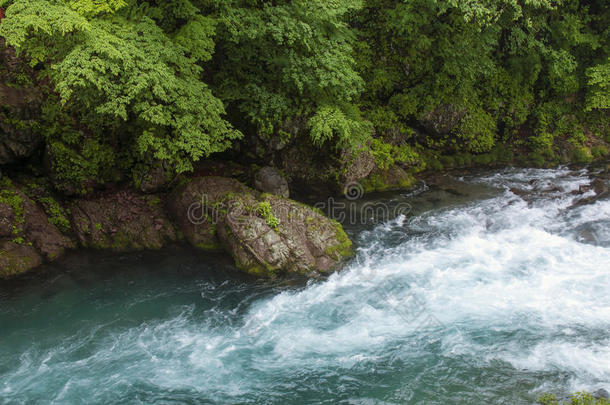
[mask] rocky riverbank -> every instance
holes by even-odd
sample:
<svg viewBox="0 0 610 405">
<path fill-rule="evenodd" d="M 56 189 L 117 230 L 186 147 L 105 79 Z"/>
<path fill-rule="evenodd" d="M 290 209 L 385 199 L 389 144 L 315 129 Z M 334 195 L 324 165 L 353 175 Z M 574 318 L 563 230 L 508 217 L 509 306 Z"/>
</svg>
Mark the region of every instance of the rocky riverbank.
<svg viewBox="0 0 610 405">
<path fill-rule="evenodd" d="M 152 194 L 137 191 L 128 185 L 94 192 L 82 197 L 63 197 L 55 192 L 46 178 L 16 176 L 12 179 L 5 175 L 1 180 L 0 203 L 0 278 L 14 277 L 31 270 L 43 263 L 55 260 L 69 250 L 81 247 L 121 252 L 162 248 L 170 243 L 183 242 L 204 250 L 224 250 L 234 258 L 237 267 L 247 273 L 265 277 L 275 277 L 283 273 L 293 273 L 312 277 L 338 269 L 343 260 L 352 254 L 351 242 L 338 222 L 324 216 L 321 212 L 288 198 L 288 184 L 279 172 L 272 168 L 262 168 L 252 176 L 252 185 L 258 186 L 258 191 L 233 178 L 215 175 L 214 171 L 182 178 L 174 185 L 165 187 Z"/>
<path fill-rule="evenodd" d="M 262 277 L 275 277 L 287 274 L 295 274 L 313 277 L 339 269 L 343 261 L 352 255 L 352 244 L 339 223 L 313 208 L 288 198 L 290 191 L 289 183 L 279 170 L 269 167 L 250 170 L 235 164 L 213 163 L 193 174 L 158 187 L 136 190 L 132 185 L 116 186 L 77 197 L 67 197 L 55 191 L 49 178 L 15 175 L 11 179 L 5 174 L 0 180 L 0 278 L 11 278 L 34 269 L 43 263 L 56 260 L 69 250 L 84 248 L 122 252 L 160 249 L 172 243 L 185 243 L 206 251 L 223 251 L 232 256 L 237 267 L 246 273 Z M 371 169 L 364 179 L 354 175 L 345 179 L 345 186 L 356 184 L 361 188 L 360 192 L 386 188 L 407 189 L 415 184 L 415 179 L 397 167 L 386 171 L 395 175 L 382 177 L 388 181 L 381 182 L 378 171 Z M 591 183 L 574 192 L 583 195 L 575 203 L 588 204 L 608 194 L 609 173 L 608 164 L 598 163 L 596 169 L 590 171 Z M 451 191 L 456 187 L 440 172 L 430 172 L 420 177 L 432 187 Z M 379 188 L 368 187 L 373 182 L 379 182 Z M 515 189 L 513 193 L 520 195 L 526 192 Z"/>
</svg>

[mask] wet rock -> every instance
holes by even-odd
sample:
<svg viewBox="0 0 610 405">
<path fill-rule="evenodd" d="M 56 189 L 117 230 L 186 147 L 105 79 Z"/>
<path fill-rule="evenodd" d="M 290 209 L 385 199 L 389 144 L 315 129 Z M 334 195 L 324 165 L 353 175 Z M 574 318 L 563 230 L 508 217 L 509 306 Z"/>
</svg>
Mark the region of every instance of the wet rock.
<svg viewBox="0 0 610 405">
<path fill-rule="evenodd" d="M 522 198 L 523 199 L 527 199 L 530 195 L 530 193 L 526 190 L 519 189 L 514 187 L 510 187 L 510 192 Z"/>
<path fill-rule="evenodd" d="M 608 183 L 606 180 L 599 178 L 595 178 L 592 182 L 590 187 L 591 187 L 598 196 L 603 195 L 605 195 L 609 190 Z"/>
<path fill-rule="evenodd" d="M 205 177 L 197 177 L 187 181 L 182 185 L 173 190 L 168 197 L 167 202 L 168 213 L 175 222 L 178 228 L 190 244 L 202 249 L 221 249 L 220 243 L 216 234 L 216 226 L 217 218 L 221 213 L 218 204 L 226 195 L 253 192 L 247 186 L 233 179 L 215 176 L 207 176 Z"/>
<path fill-rule="evenodd" d="M 589 185 L 580 185 L 578 189 L 578 190 L 573 191 L 572 194 L 577 195 L 581 195 L 586 193 L 590 191 L 591 190 L 591 186 Z"/>
<path fill-rule="evenodd" d="M 159 196 L 141 195 L 131 190 L 123 190 L 116 192 L 108 193 L 97 198 L 76 200 L 70 207 L 72 224 L 81 246 L 98 249 L 107 249 L 120 252 L 150 249 L 159 249 L 169 243 L 177 240 L 177 235 L 173 225 L 163 210 L 163 204 Z"/>
<path fill-rule="evenodd" d="M 606 399 L 610 398 L 610 393 L 606 390 L 602 388 L 603 389 L 599 389 L 594 392 L 593 391 L 593 395 L 596 399 L 600 399 L 602 398 Z"/>
<path fill-rule="evenodd" d="M 270 167 L 264 167 L 256 172 L 254 180 L 254 187 L 259 191 L 287 198 L 289 197 L 289 188 L 286 180 L 276 168 Z"/>
<path fill-rule="evenodd" d="M 592 190 L 595 192 L 595 196 L 586 197 L 582 197 L 575 200 L 571 207 L 576 207 L 595 203 L 602 198 L 606 198 L 610 193 L 608 181 L 599 177 L 595 177 L 589 185 L 579 187 L 579 191 L 576 193 L 572 193 L 576 195 L 583 194 Z"/>
<path fill-rule="evenodd" d="M 584 185 L 580 185 L 577 191 L 573 191 L 572 194 L 577 195 L 585 194 L 590 191 L 594 191 L 596 195 L 600 195 L 608 192 L 608 186 L 607 181 L 600 178 L 594 178 L 590 184 Z"/>
</svg>

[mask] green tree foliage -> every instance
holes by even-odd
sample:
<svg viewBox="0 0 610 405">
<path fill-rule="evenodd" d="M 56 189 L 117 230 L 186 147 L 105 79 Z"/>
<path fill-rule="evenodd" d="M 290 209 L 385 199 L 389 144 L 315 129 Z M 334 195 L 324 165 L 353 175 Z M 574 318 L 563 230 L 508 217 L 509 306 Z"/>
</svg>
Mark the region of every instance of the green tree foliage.
<svg viewBox="0 0 610 405">
<path fill-rule="evenodd" d="M 489 151 L 497 141 L 521 143 L 517 130 L 524 125 L 535 129 L 535 138 L 523 145 L 530 146 L 540 143 L 554 145 L 553 127 L 560 116 L 575 114 L 581 126 L 591 120 L 582 112 L 586 109 L 607 109 L 609 93 L 608 70 L 608 7 L 607 2 L 517 0 L 489 0 L 484 2 L 465 0 L 368 0 L 364 9 L 353 20 L 360 33 L 358 59 L 366 85 L 362 104 L 367 116 L 383 134 L 398 132 L 412 138 L 411 142 L 453 153 L 462 150 L 477 152 Z M 410 127 L 421 134 L 414 139 L 406 129 Z M 550 106 L 555 108 L 549 116 Z"/>
<path fill-rule="evenodd" d="M 40 126 L 59 177 L 76 187 L 90 178 L 108 182 L 160 160 L 178 172 L 189 171 L 196 161 L 228 149 L 243 136 L 266 141 L 309 142 L 329 156 L 338 149 L 368 146 L 381 167 L 399 162 L 415 165 L 421 156 L 493 153 L 501 142 L 528 151 L 537 163 L 555 162 L 564 146 L 573 149 L 581 162 L 591 157 L 586 145 L 597 143 L 591 137 L 608 139 L 610 94 L 610 4 L 603 0 L 241 0 L 0 0 L 7 14 L 0 24 L 0 33 L 39 74 L 28 82 L 48 89 Z"/>
<path fill-rule="evenodd" d="M 118 1 L 72 1 L 20 0 L 7 8 L 7 17 L 0 27 L 0 34 L 19 51 L 25 53 L 32 63 L 44 65 L 43 75 L 49 77 L 63 104 L 72 110 L 80 113 L 84 124 L 100 132 L 98 141 L 104 144 L 106 133 L 120 127 L 132 136 L 121 140 L 120 147 L 132 148 L 140 156 L 152 155 L 156 159 L 169 161 L 180 172 L 191 169 L 191 162 L 228 148 L 233 140 L 241 136 L 224 118 L 224 105 L 201 79 L 204 69 L 197 63 L 210 59 L 213 48 L 212 36 L 214 26 L 204 16 L 196 15 L 173 34 L 164 32 L 143 8 Z"/>
<path fill-rule="evenodd" d="M 352 103 L 357 99 L 364 84 L 356 70 L 352 47 L 355 36 L 346 23 L 345 15 L 361 7 L 360 2 L 351 0 L 294 0 L 272 1 L 230 0 L 213 2 L 212 12 L 218 19 L 217 50 L 214 63 L 216 70 L 213 80 L 216 92 L 239 117 L 243 117 L 262 136 L 277 136 L 279 132 L 297 133 L 307 128 L 314 143 L 321 145 L 330 139 L 345 144 L 350 144 L 367 137 L 371 130 Z"/>
<path fill-rule="evenodd" d="M 597 65 L 588 69 L 587 76 L 590 91 L 588 95 L 586 108 L 589 110 L 596 108 L 601 109 L 610 109 L 610 57 L 607 62 L 604 64 Z"/>
</svg>

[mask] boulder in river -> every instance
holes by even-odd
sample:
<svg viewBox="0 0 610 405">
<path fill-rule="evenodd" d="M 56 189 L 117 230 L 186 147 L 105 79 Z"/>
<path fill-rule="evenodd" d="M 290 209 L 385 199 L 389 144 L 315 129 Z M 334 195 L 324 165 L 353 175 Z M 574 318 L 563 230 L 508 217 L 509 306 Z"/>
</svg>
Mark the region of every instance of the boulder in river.
<svg viewBox="0 0 610 405">
<path fill-rule="evenodd" d="M 268 195 L 257 198 L 252 194 L 234 196 L 227 200 L 228 211 L 220 220 L 218 226 L 218 235 L 223 244 L 234 258 L 237 266 L 248 273 L 263 276 L 274 276 L 282 272 L 312 276 L 330 272 L 337 267 L 344 258 L 352 255 L 351 242 L 343 230 L 341 225 L 309 207 L 284 198 Z"/>
<path fill-rule="evenodd" d="M 283 273 L 313 276 L 332 271 L 352 252 L 351 242 L 339 223 L 328 218 L 310 207 L 282 197 L 257 192 L 234 180 L 218 177 L 200 177 L 193 180 L 174 191 L 168 199 L 171 214 L 188 240 L 196 246 L 205 247 L 218 243 L 232 255 L 238 267 L 247 273 L 259 276 L 272 277 Z"/>
<path fill-rule="evenodd" d="M 194 177 L 173 190 L 167 200 L 168 212 L 182 234 L 191 245 L 202 249 L 213 250 L 222 248 L 216 234 L 217 216 L 219 212 L 217 205 L 227 194 L 249 193 L 253 190 L 236 180 L 229 178 L 214 176 Z"/>
</svg>

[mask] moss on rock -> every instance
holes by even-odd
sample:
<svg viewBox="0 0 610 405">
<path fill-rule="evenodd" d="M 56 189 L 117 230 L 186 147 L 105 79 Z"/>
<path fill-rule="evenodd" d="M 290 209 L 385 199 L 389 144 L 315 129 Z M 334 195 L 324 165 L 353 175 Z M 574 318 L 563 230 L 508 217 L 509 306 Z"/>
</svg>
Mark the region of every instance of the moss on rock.
<svg viewBox="0 0 610 405">
<path fill-rule="evenodd" d="M 360 183 L 365 193 L 386 191 L 393 190 L 403 190 L 412 188 L 416 185 L 417 181 L 413 175 L 396 166 L 393 166 L 386 170 L 377 169 L 372 172 L 368 177 L 360 181 Z"/>
</svg>

